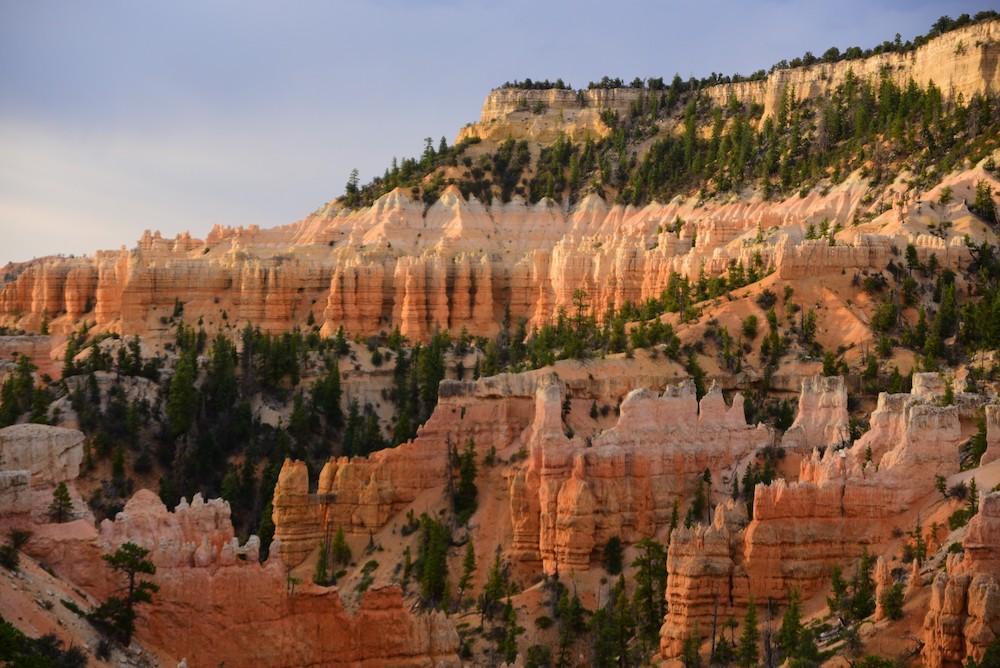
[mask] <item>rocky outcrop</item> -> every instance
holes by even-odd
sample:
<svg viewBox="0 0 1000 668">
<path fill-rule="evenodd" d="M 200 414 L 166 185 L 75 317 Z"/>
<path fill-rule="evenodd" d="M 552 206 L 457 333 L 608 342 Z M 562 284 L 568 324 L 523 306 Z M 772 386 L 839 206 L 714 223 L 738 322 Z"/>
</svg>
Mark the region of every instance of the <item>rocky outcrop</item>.
<svg viewBox="0 0 1000 668">
<path fill-rule="evenodd" d="M 80 431 L 37 424 L 19 424 L 0 429 L 0 516 L 32 514 L 38 519 L 43 518 L 47 511 L 53 489 L 61 482 L 71 483 L 77 478 L 83 458 L 83 435 Z M 83 507 L 71 484 L 71 494 L 76 507 Z"/>
<path fill-rule="evenodd" d="M 713 621 L 739 615 L 739 611 L 744 609 L 750 593 L 748 575 L 734 557 L 742 547 L 745 527 L 748 521 L 745 503 L 728 500 L 716 508 L 712 524 L 676 529 L 672 534 L 667 560 L 668 586 L 666 593 L 668 613 L 660 630 L 662 655 L 676 657 L 695 624 L 702 629 L 711 629 Z"/>
<path fill-rule="evenodd" d="M 46 374 L 53 378 L 61 377 L 62 370 L 62 361 L 52 359 L 53 348 L 57 340 L 53 337 L 45 335 L 34 335 L 30 336 L 0 336 L 0 360 L 11 360 L 20 355 L 25 355 L 36 368 L 39 376 Z M 0 385 L 5 378 L 4 370 L 0 367 Z"/>
<path fill-rule="evenodd" d="M 1000 404 L 993 404 L 984 406 L 987 434 L 987 448 L 981 459 L 980 464 L 985 465 L 1000 458 Z"/>
<path fill-rule="evenodd" d="M 31 478 L 32 486 L 54 486 L 61 482 L 73 480 L 79 475 L 79 468 L 83 458 L 83 435 L 80 431 L 38 424 L 19 424 L 0 429 L 0 470 L 27 470 Z"/>
<path fill-rule="evenodd" d="M 693 624 L 714 613 L 714 592 L 733 592 L 727 605 L 736 610 L 744 608 L 750 595 L 756 600 L 782 600 L 793 586 L 805 597 L 828 585 L 831 567 L 856 559 L 863 548 L 885 538 L 896 518 L 934 490 L 934 475 L 948 475 L 958 472 L 957 447 L 963 440 L 959 420 L 962 407 L 926 403 L 920 394 L 881 394 L 871 420 L 872 429 L 848 449 L 827 448 L 822 457 L 817 450 L 800 464 L 799 482 L 787 483 L 783 480 L 756 487 L 751 520 L 741 532 L 724 534 L 727 550 L 717 547 L 711 568 L 686 563 L 689 555 L 700 554 L 710 535 L 719 539 L 712 529 L 674 533 L 668 553 L 668 597 L 672 603 L 662 635 L 661 647 L 664 657 L 676 657 Z M 704 568 L 698 585 L 687 584 L 690 569 Z M 746 587 L 730 584 L 734 573 L 746 574 Z"/>
<path fill-rule="evenodd" d="M 980 660 L 988 644 L 1000 635 L 1000 587 L 994 574 L 982 573 L 975 574 L 946 572 L 937 574 L 932 586 L 929 609 L 924 622 L 924 647 L 922 651 L 925 666 L 929 668 L 958 668 L 964 665 L 968 655 Z"/>
<path fill-rule="evenodd" d="M 510 506 L 513 525 L 512 555 L 523 561 L 540 561 L 547 572 L 568 568 L 587 570 L 591 560 L 613 535 L 630 544 L 669 525 L 674 504 L 691 497 L 705 469 L 717 474 L 734 469 L 737 461 L 772 441 L 768 428 L 747 426 L 740 394 L 729 408 L 716 387 L 698 402 L 693 382 L 688 381 L 659 395 L 647 390 L 633 390 L 621 404 L 618 424 L 593 438 L 589 446 L 578 437 L 567 437 L 561 417 L 562 395 L 557 384 L 540 387 L 536 396 L 535 420 L 523 438 L 528 447 L 528 465 L 513 472 L 510 485 Z"/>
<path fill-rule="evenodd" d="M 1000 492 L 992 492 L 982 496 L 978 513 L 970 519 L 963 542 L 964 556 L 963 565 L 965 569 L 1000 574 Z"/>
<path fill-rule="evenodd" d="M 1000 506 L 1000 493 L 994 492 L 983 497 L 977 514 L 969 522 L 963 543 L 964 555 L 949 555 L 946 570 L 935 577 L 929 608 L 924 620 L 924 642 L 923 657 L 928 668 L 956 668 L 963 665 L 967 656 L 980 660 L 989 644 L 1000 637 Z"/>
<path fill-rule="evenodd" d="M 562 413 L 565 388 L 553 374 L 501 375 L 473 382 L 443 382 L 437 409 L 412 442 L 362 458 L 335 458 L 325 464 L 313 493 L 304 463 L 285 461 L 273 499 L 273 517 L 284 560 L 295 565 L 313 551 L 327 532 L 339 528 L 361 534 L 378 529 L 422 492 L 447 483 L 449 448 L 472 440 L 481 456 L 494 448 L 514 460 L 507 475 L 512 537 L 508 554 L 523 562 L 540 563 L 549 573 L 561 568 L 584 570 L 612 535 L 631 544 L 668 526 L 674 504 L 691 497 L 705 469 L 723 476 L 751 453 L 773 441 L 769 428 L 747 426 L 740 394 L 729 407 L 716 387 L 698 402 L 691 381 L 667 389 L 662 395 L 646 390 L 631 391 L 622 402 L 618 424 L 586 441 L 579 437 L 568 437 Z M 518 462 L 517 451 L 527 453 L 527 462 Z"/>
<path fill-rule="evenodd" d="M 404 666 L 410 668 L 460 665 L 457 658 L 458 638 L 454 626 L 441 612 L 418 616 L 407 611 L 399 587 L 375 589 L 366 593 L 355 616 L 347 613 L 336 589 L 305 585 L 291 588 L 284 565 L 276 556 L 263 565 L 258 563 L 256 536 L 241 547 L 233 534 L 228 504 L 221 500 L 203 501 L 199 495 L 170 513 L 152 491 L 140 490 L 114 519 L 102 523 L 99 534 L 74 531 L 72 525 L 49 525 L 32 548 L 53 568 L 97 598 L 105 596 L 116 586 L 99 556 L 130 540 L 150 550 L 149 558 L 158 568 L 151 578 L 159 587 L 153 605 L 143 606 L 136 633 L 144 643 L 187 660 L 188 666 L 263 665 L 289 668 L 306 665 L 366 667 Z"/>
<path fill-rule="evenodd" d="M 734 99 L 745 106 L 762 105 L 764 118 L 775 115 L 785 95 L 796 101 L 829 97 L 849 79 L 871 82 L 877 86 L 882 77 L 887 77 L 903 89 L 912 81 L 923 89 L 934 83 L 947 98 L 962 95 L 967 101 L 976 95 L 993 94 L 1000 90 L 1000 22 L 989 21 L 950 32 L 906 54 L 883 53 L 869 58 L 817 64 L 807 67 L 777 69 L 764 79 L 705 87 L 704 92 L 715 105 L 724 106 Z M 645 98 L 658 97 L 667 93 L 630 88 L 569 90 L 529 90 L 507 87 L 492 91 L 483 105 L 479 122 L 465 127 L 458 136 L 458 141 L 473 137 L 499 142 L 511 137 L 545 143 L 554 142 L 561 133 L 580 141 L 589 136 L 595 140 L 606 135 L 610 130 L 600 119 L 600 111 L 607 110 L 624 116 L 633 104 Z"/>
<path fill-rule="evenodd" d="M 287 564 L 299 564 L 318 544 L 327 533 L 342 527 L 345 531 L 364 534 L 378 529 L 422 492 L 446 484 L 449 469 L 448 454 L 450 446 L 461 447 L 471 439 L 475 444 L 480 457 L 493 448 L 498 452 L 508 450 L 532 419 L 532 399 L 536 384 L 554 382 L 547 376 L 539 378 L 532 374 L 502 374 L 477 381 L 444 381 L 439 388 L 440 400 L 432 416 L 419 430 L 413 441 L 363 457 L 330 459 L 321 470 L 315 493 L 311 493 L 307 470 L 303 462 L 286 461 L 281 470 L 272 503 L 276 537 L 281 541 L 281 554 Z"/>
<path fill-rule="evenodd" d="M 849 78 L 877 83 L 884 75 L 904 89 L 911 80 L 924 89 L 932 82 L 947 96 L 961 95 L 967 100 L 976 95 L 995 94 L 1000 88 L 1000 69 L 996 66 L 1000 57 L 1000 22 L 989 21 L 947 33 L 908 53 L 884 53 L 862 60 L 847 60 L 836 63 L 822 63 L 807 67 L 777 70 L 764 81 L 727 84 L 707 89 L 715 104 L 724 105 L 732 95 L 746 105 L 762 104 L 765 116 L 775 114 L 785 93 L 798 100 L 826 97 Z"/>
<path fill-rule="evenodd" d="M 782 437 L 782 447 L 805 453 L 811 452 L 815 448 L 825 448 L 847 442 L 849 438 L 849 420 L 847 406 L 847 393 L 843 377 L 817 375 L 803 379 L 796 417 L 793 423 Z"/>
</svg>

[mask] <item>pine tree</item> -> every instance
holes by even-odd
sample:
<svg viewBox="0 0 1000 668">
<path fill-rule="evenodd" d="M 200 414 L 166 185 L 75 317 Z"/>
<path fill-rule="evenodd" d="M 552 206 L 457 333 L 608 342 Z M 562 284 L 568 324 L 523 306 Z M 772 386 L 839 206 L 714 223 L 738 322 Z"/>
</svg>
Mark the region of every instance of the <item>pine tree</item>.
<svg viewBox="0 0 1000 668">
<path fill-rule="evenodd" d="M 150 551 L 131 542 L 126 542 L 113 553 L 102 557 L 110 566 L 112 570 L 125 576 L 126 581 L 121 590 L 127 593 L 123 596 L 111 596 L 90 614 L 91 619 L 114 634 L 126 647 L 130 645 L 137 617 L 136 605 L 140 603 L 152 603 L 152 595 L 159 590 L 159 585 L 137 577 L 141 574 L 155 575 L 157 567 L 146 558 Z"/>
<path fill-rule="evenodd" d="M 684 668 L 701 668 L 702 665 L 700 653 L 700 648 L 702 641 L 699 628 L 696 623 L 691 635 L 686 638 L 683 645 L 681 660 Z"/>
<path fill-rule="evenodd" d="M 49 507 L 49 514 L 53 521 L 57 523 L 65 522 L 69 517 L 73 509 L 73 505 L 67 488 L 65 482 L 61 482 L 53 492 L 53 500 Z"/>
<path fill-rule="evenodd" d="M 198 394 L 194 384 L 196 376 L 196 364 L 195 351 L 191 350 L 182 354 L 178 360 L 175 371 L 170 383 L 166 408 L 170 435 L 175 438 L 189 431 L 193 425 L 198 398 Z"/>
<path fill-rule="evenodd" d="M 633 605 L 635 609 L 639 636 L 643 643 L 655 643 L 666 612 L 665 592 L 666 588 L 666 551 L 662 545 L 648 536 L 634 546 L 641 552 L 631 565 L 636 568 L 635 576 L 636 588 L 633 597 Z"/>
<path fill-rule="evenodd" d="M 328 581 L 328 566 L 329 556 L 328 552 L 327 541 L 325 540 L 320 542 L 320 549 L 313 575 L 313 582 L 318 585 L 325 586 Z"/>
<path fill-rule="evenodd" d="M 473 542 L 470 537 L 463 556 L 462 569 L 462 574 L 458 584 L 460 599 L 469 587 L 472 575 L 476 569 L 476 556 Z"/>
<path fill-rule="evenodd" d="M 457 457 L 459 480 L 453 499 L 457 524 L 465 524 L 476 509 L 478 492 L 475 482 L 477 467 L 475 445 L 473 440 L 469 439 L 466 446 L 461 455 Z"/>
<path fill-rule="evenodd" d="M 421 532 L 416 567 L 423 602 L 430 607 L 437 607 L 444 602 L 447 576 L 447 553 L 450 542 L 450 532 L 445 524 L 425 514 L 420 517 Z"/>
<path fill-rule="evenodd" d="M 757 665 L 759 658 L 759 647 L 760 635 L 757 627 L 758 621 L 754 599 L 751 596 L 744 619 L 744 628 L 739 640 L 737 651 L 737 664 L 744 668 L 752 668 Z"/>
<path fill-rule="evenodd" d="M 617 575 L 621 573 L 623 565 L 623 552 L 621 540 L 617 534 L 609 538 L 604 548 L 604 565 L 607 572 L 612 575 Z"/>
<path fill-rule="evenodd" d="M 788 606 L 784 614 L 781 627 L 776 637 L 776 642 L 784 656 L 791 656 L 798 645 L 803 628 L 801 621 L 800 597 L 798 591 L 794 589 L 789 592 L 788 601 Z"/>
<path fill-rule="evenodd" d="M 496 605 L 508 591 L 508 575 L 506 566 L 501 559 L 501 552 L 499 546 L 479 600 L 479 604 L 481 615 L 492 620 Z"/>
<path fill-rule="evenodd" d="M 351 562 L 352 556 L 351 549 L 346 540 L 342 527 L 339 526 L 335 533 L 331 549 L 331 556 L 334 564 L 345 566 Z"/>
</svg>

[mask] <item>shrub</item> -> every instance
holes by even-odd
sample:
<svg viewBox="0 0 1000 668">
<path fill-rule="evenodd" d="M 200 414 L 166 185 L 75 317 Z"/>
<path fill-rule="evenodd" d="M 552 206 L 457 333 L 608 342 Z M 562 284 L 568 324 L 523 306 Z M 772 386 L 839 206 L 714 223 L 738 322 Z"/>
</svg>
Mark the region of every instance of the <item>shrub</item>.
<svg viewBox="0 0 1000 668">
<path fill-rule="evenodd" d="M 886 616 L 892 620 L 898 620 L 903 617 L 904 587 L 903 583 L 895 583 L 883 596 L 881 601 Z"/>
<path fill-rule="evenodd" d="M 774 306 L 777 301 L 777 295 L 772 290 L 765 288 L 757 297 L 755 301 L 760 308 L 767 310 Z"/>
</svg>

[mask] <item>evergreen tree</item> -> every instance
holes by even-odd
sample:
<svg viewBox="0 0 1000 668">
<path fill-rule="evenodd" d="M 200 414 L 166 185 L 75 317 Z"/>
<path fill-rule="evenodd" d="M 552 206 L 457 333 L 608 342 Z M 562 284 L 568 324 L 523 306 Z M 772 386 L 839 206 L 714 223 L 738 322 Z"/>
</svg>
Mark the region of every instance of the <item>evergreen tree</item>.
<svg viewBox="0 0 1000 668">
<path fill-rule="evenodd" d="M 196 373 L 196 359 L 194 350 L 180 354 L 169 388 L 166 409 L 169 430 L 171 437 L 176 438 L 188 432 L 193 424 L 197 407 L 198 395 L 195 385 Z"/>
<path fill-rule="evenodd" d="M 49 507 L 49 514 L 53 521 L 57 523 L 65 522 L 69 517 L 72 511 L 73 505 L 65 482 L 60 482 L 53 494 L 53 500 Z"/>
<path fill-rule="evenodd" d="M 447 577 L 447 553 L 450 542 L 450 532 L 445 524 L 425 514 L 420 517 L 421 532 L 419 541 L 418 558 L 415 566 L 421 589 L 421 596 L 425 605 L 435 608 L 444 603 Z"/>
<path fill-rule="evenodd" d="M 609 538 L 604 548 L 604 565 L 607 572 L 612 575 L 617 575 L 621 573 L 623 565 L 623 550 L 621 540 L 617 534 Z"/>
<path fill-rule="evenodd" d="M 328 542 L 325 540 L 320 542 L 320 551 L 315 566 L 313 576 L 313 582 L 318 585 L 325 586 L 328 582 L 328 567 L 329 557 Z"/>
<path fill-rule="evenodd" d="M 683 645 L 681 660 L 684 668 L 701 668 L 702 665 L 700 653 L 700 648 L 702 641 L 697 622 L 691 635 L 686 638 Z"/>
<path fill-rule="evenodd" d="M 776 643 L 784 656 L 792 656 L 797 648 L 803 629 L 801 621 L 800 599 L 798 591 L 794 589 L 789 592 L 788 599 L 788 606 L 784 614 L 781 627 L 776 637 Z"/>
<path fill-rule="evenodd" d="M 150 551 L 131 542 L 126 542 L 113 553 L 102 557 L 116 573 L 121 573 L 125 578 L 125 585 L 119 590 L 125 592 L 123 596 L 114 595 L 110 597 L 90 614 L 91 619 L 114 634 L 126 647 L 130 645 L 138 614 L 135 608 L 140 603 L 152 604 L 152 595 L 159 590 L 159 586 L 138 576 L 143 574 L 154 575 L 157 567 L 146 558 Z"/>
<path fill-rule="evenodd" d="M 334 564 L 345 566 L 351 563 L 352 555 L 351 549 L 346 540 L 342 527 L 338 526 L 334 536 L 331 548 L 331 557 Z"/>
<path fill-rule="evenodd" d="M 453 504 L 457 523 L 461 525 L 466 523 L 476 509 L 478 492 L 475 482 L 477 467 L 475 445 L 473 440 L 469 439 L 463 452 L 456 457 L 458 466 L 459 480 L 453 496 Z"/>
<path fill-rule="evenodd" d="M 496 606 L 499 602 L 508 592 L 509 585 L 507 565 L 501 559 L 501 552 L 499 548 L 495 553 L 495 557 L 479 600 L 479 604 L 481 615 L 492 620 Z"/>
<path fill-rule="evenodd" d="M 635 575 L 636 589 L 633 595 L 633 600 L 639 636 L 644 645 L 651 646 L 655 644 L 666 612 L 665 592 L 666 588 L 666 551 L 663 545 L 648 536 L 634 546 L 641 552 L 631 565 L 636 569 Z"/>
<path fill-rule="evenodd" d="M 758 621 L 754 599 L 751 597 L 749 601 L 747 611 L 744 618 L 744 627 L 738 643 L 737 654 L 737 664 L 744 668 L 752 668 L 757 665 L 759 658 L 759 649 L 760 635 L 757 627 Z"/>
<path fill-rule="evenodd" d="M 476 569 L 476 558 L 474 546 L 471 537 L 468 542 L 463 556 L 462 567 L 462 574 L 458 584 L 459 592 L 459 598 L 461 598 L 470 585 L 472 576 Z"/>
</svg>

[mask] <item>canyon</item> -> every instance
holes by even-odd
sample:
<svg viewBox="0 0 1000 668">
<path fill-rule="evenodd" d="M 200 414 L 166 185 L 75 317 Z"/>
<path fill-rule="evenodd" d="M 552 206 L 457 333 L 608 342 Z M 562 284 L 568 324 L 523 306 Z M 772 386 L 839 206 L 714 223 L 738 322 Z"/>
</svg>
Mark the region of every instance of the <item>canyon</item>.
<svg viewBox="0 0 1000 668">
<path fill-rule="evenodd" d="M 565 199 L 468 195 L 460 163 L 439 165 L 417 186 L 392 188 L 364 207 L 336 198 L 297 222 L 268 229 L 216 226 L 204 239 L 146 231 L 133 248 L 8 264 L 0 273 L 0 382 L 18 413 L 0 432 L 0 530 L 30 529 L 22 574 L 1 579 L 0 615 L 28 629 L 92 648 L 97 632 L 39 602 L 48 588 L 87 611 L 116 591 L 103 557 L 130 542 L 148 551 L 159 592 L 141 612 L 133 646 L 115 655 L 136 665 L 412 667 L 500 664 L 494 636 L 513 633 L 515 665 L 528 665 L 529 649 L 564 642 L 550 593 L 563 584 L 593 616 L 612 599 L 614 546 L 632 578 L 644 539 L 662 544 L 665 612 L 654 641 L 636 663 L 676 667 L 689 658 L 691 640 L 706 658 L 728 618 L 731 638 L 752 601 L 771 616 L 798 598 L 831 667 L 875 652 L 914 666 L 953 668 L 984 658 L 1000 637 L 1000 358 L 954 325 L 939 348 L 902 342 L 957 300 L 953 319 L 968 318 L 985 292 L 988 250 L 999 245 L 997 224 L 981 211 L 982 191 L 1000 192 L 996 128 L 966 157 L 930 177 L 899 170 L 879 183 L 872 158 L 861 169 L 776 195 L 756 186 L 728 192 L 703 188 L 636 205 L 591 187 Z M 991 19 L 945 33 L 910 52 L 776 70 L 762 80 L 719 84 L 695 93 L 706 107 L 756 107 L 759 129 L 790 101 L 815 103 L 855 80 L 938 89 L 946 103 L 1000 96 L 1000 21 Z M 601 141 L 651 92 L 644 89 L 533 90 L 505 87 L 489 93 L 479 120 L 461 129 L 455 142 L 471 170 L 509 140 L 524 141 L 535 165 L 555 143 Z M 560 321 L 577 330 L 608 325 L 619 311 L 630 314 L 619 349 L 588 349 L 534 366 L 523 358 L 491 375 L 481 369 Z M 313 340 L 269 388 L 253 372 L 252 327 L 277 337 L 295 331 Z M 871 619 L 847 621 L 828 601 L 835 568 L 848 574 L 871 557 L 874 607 Z M 211 453 L 224 498 L 183 497 L 167 484 L 192 451 Z M 738 267 L 759 273 L 696 302 L 639 315 L 643 305 L 667 300 L 681 278 L 696 287 L 732 276 Z M 444 601 L 425 595 L 426 526 L 447 526 Z M 189 412 L 207 423 L 246 422 L 230 441 L 176 427 L 184 410 L 185 370 L 191 391 Z M 514 631 L 484 609 L 492 563 L 512 584 L 492 603 L 509 606 Z M 455 513 L 464 452 L 472 461 L 476 503 L 464 522 Z M 328 585 L 313 575 L 337 534 L 351 553 Z M 365 418 L 387 447 L 360 455 L 343 444 Z M 323 372 L 337 378 L 336 408 L 318 418 Z M 70 493 L 69 521 L 54 523 L 49 503 L 60 484 Z M 572 666 L 589 664 L 589 629 L 571 639 Z M 451 334 L 436 377 L 425 353 L 444 332 Z M 129 340 L 154 369 L 125 374 Z M 426 408 L 412 438 L 393 433 L 412 400 L 411 420 Z M 20 355 L 34 364 L 26 397 L 16 389 Z M 407 363 L 440 381 L 428 390 L 407 376 Z M 653 344 L 634 335 L 652 324 L 670 333 Z M 887 593 L 902 588 L 901 619 L 888 609 Z M 681 133 L 674 118 L 656 122 L 660 138 Z M 231 390 L 242 412 L 211 408 Z M 87 401 L 111 424 L 92 425 Z M 475 568 L 458 582 L 470 547 Z M 698 134 L 712 135 L 704 112 Z"/>
</svg>

